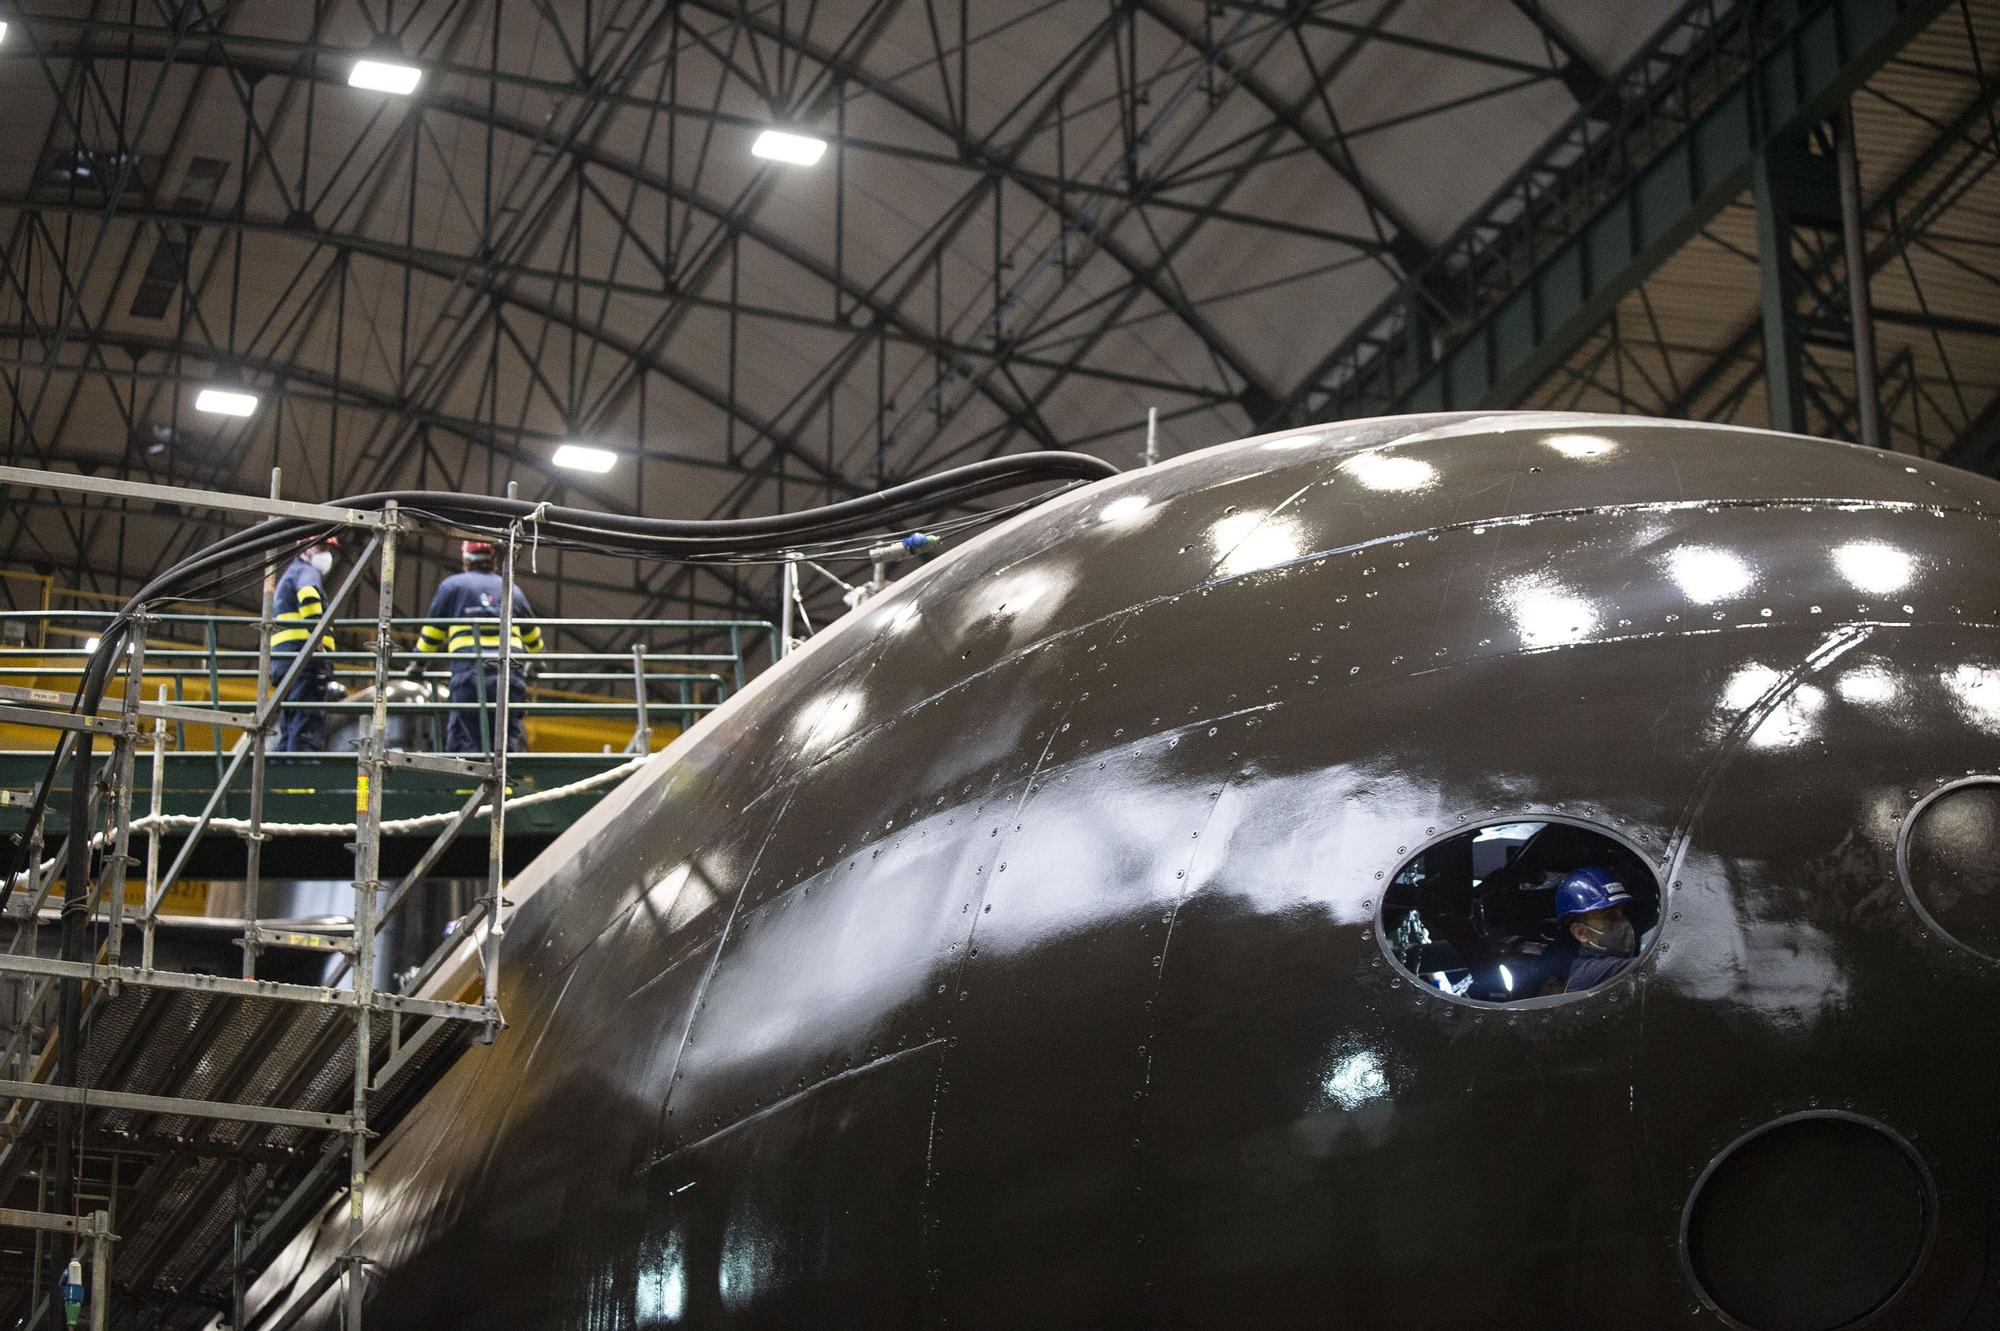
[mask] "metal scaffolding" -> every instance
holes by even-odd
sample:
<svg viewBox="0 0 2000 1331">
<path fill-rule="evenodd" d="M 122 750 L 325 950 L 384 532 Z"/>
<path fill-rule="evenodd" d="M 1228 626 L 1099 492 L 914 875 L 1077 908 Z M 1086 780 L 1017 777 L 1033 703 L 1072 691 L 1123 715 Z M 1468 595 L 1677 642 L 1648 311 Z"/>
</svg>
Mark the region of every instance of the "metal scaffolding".
<svg viewBox="0 0 2000 1331">
<path fill-rule="evenodd" d="M 118 667 L 123 693 L 94 715 L 67 709 L 70 699 L 46 690 L 0 687 L 0 720 L 61 731 L 71 763 L 97 763 L 90 811 L 70 810 L 69 835 L 90 838 L 97 869 L 87 885 L 61 883 L 64 912 L 83 912 L 100 930 L 95 955 L 85 962 L 40 956 L 35 946 L 43 908 L 63 872 L 39 842 L 19 891 L 24 906 L 0 971 L 17 988 L 15 1041 L 0 1055 L 0 1094 L 16 1102 L 0 1149 L 0 1185 L 22 1169 L 23 1142 L 46 1135 L 40 1111 L 57 1110 L 57 1145 L 80 1135 L 86 1112 L 112 1137 L 141 1115 L 232 1126 L 233 1142 L 247 1144 L 253 1129 L 287 1134 L 284 1145 L 303 1164 L 306 1140 L 333 1138 L 307 1166 L 256 1165 L 266 1183 L 285 1176 L 291 1192 L 260 1225 L 246 1211 L 239 1151 L 228 1232 L 235 1306 L 224 1310 L 231 1326 L 241 1326 L 242 1269 L 268 1250 L 280 1218 L 296 1219 L 345 1174 L 350 1245 L 359 1244 L 371 1142 L 384 1098 L 405 1106 L 465 1042 L 451 1038 L 454 1029 L 490 1041 L 501 1025 L 500 929 L 508 794 L 505 683 L 493 699 L 496 738 L 491 757 L 440 755 L 394 749 L 388 741 L 388 691 L 399 545 L 408 523 L 393 505 L 377 513 L 42 472 L 0 479 L 80 495 L 165 501 L 191 508 L 264 518 L 276 513 L 358 531 L 366 547 L 333 591 L 305 643 L 275 685 L 268 685 L 269 659 L 250 714 L 144 700 L 145 633 L 141 623 Z M 265 770 L 270 728 L 285 697 L 372 562 L 377 571 L 372 704 L 355 762 L 358 770 L 353 828 L 353 927 L 344 933 L 269 929 L 256 917 L 261 844 L 268 838 L 259 779 Z M 198 843 L 212 829 L 224 794 L 246 763 L 253 775 L 251 817 L 240 831 L 249 872 L 239 977 L 178 971 L 165 962 L 158 943 L 161 906 Z M 477 938 L 478 979 L 475 993 L 421 998 L 376 983 L 377 939 L 445 849 L 481 816 L 490 835 L 483 889 L 418 972 L 418 986 L 469 938 Z M 239 734 L 211 797 L 171 863 L 161 871 L 162 822 L 145 822 L 144 891 L 133 920 L 127 920 L 125 885 L 132 855 L 137 751 L 149 746 L 157 774 L 170 723 L 232 728 Z M 384 881 L 382 863 L 383 789 L 400 772 L 442 773 L 471 783 L 471 793 L 399 882 Z M 0 1222 L 73 1233 L 93 1246 L 92 1325 L 104 1326 L 114 1265 L 112 1223 L 130 1239 L 160 1230 L 162 1201 L 134 1224 L 104 1210 L 87 1217 L 0 1212 Z M 44 1045 L 30 1050 L 23 1038 L 36 1024 L 32 1016 L 63 994 L 83 1004 L 93 1038 L 90 1058 Z M 162 1095 L 129 1089 L 147 1032 L 166 1034 L 185 1017 L 171 1056 L 191 1094 Z M 258 975 L 259 956 L 271 945 L 322 949 L 341 958 L 318 985 L 286 982 Z M 196 1227 L 219 1207 L 227 1207 L 228 1169 L 208 1169 L 182 1200 Z M 513 667 L 511 556 L 523 524 L 514 523 L 503 575 L 497 678 L 505 681 Z M 359 1329 L 365 1289 L 354 1248 L 335 1270 L 344 1285 L 345 1325 Z M 328 1066 L 345 1066 L 351 1078 L 344 1101 L 329 1109 Z M 128 958 L 128 925 L 140 936 L 136 964 Z M 51 1309 L 53 1282 L 36 1289 Z M 272 621 L 268 582 L 263 624 Z"/>
<path fill-rule="evenodd" d="M 108 1212 L 96 1211 L 83 1217 L 0 1208 L 0 1229 L 24 1229 L 36 1232 L 38 1253 L 41 1234 L 66 1234 L 74 1236 L 89 1253 L 89 1284 L 82 1287 L 87 1292 L 88 1325 L 92 1331 L 107 1331 L 110 1301 L 103 1295 L 109 1286 L 110 1253 L 117 1236 L 111 1232 Z M 53 1290 L 46 1294 L 31 1317 L 38 1322 L 45 1311 L 51 1311 L 58 1294 Z"/>
</svg>

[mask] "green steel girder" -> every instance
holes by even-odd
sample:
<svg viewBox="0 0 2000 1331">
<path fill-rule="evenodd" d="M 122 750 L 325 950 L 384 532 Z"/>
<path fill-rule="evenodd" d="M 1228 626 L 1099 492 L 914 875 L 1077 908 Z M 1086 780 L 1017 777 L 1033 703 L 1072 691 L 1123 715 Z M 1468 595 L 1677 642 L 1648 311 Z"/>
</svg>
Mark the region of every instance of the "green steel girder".
<svg viewBox="0 0 2000 1331">
<path fill-rule="evenodd" d="M 1950 0 L 1823 0 L 1802 7 L 1781 37 L 1763 51 L 1749 76 L 1708 108 L 1631 178 L 1627 189 L 1541 262 L 1516 293 L 1460 336 L 1430 368 L 1400 393 L 1396 409 L 1411 412 L 1510 406 L 1543 380 L 1609 317 L 1618 302 L 1718 213 L 1752 186 L 1752 167 L 1764 142 L 1801 132 L 1823 118 L 1950 5 Z"/>
<path fill-rule="evenodd" d="M 1952 122 L 1938 127 L 1930 145 L 1909 160 L 1864 209 L 1863 230 L 1872 235 L 1886 234 L 1869 248 L 1864 260 L 1869 273 L 1874 275 L 1893 260 L 1903 245 L 1900 235 L 1921 235 L 1949 204 L 1965 171 L 1979 169 L 1972 159 L 1934 175 L 1961 147 L 1977 147 L 1970 134 L 1988 123 L 1993 106 L 2000 103 L 2000 76 L 1989 75 L 1978 93 L 1962 107 Z M 1763 334 L 1764 320 L 1761 309 L 1701 368 L 1681 384 L 1676 395 L 1665 403 L 1660 414 L 1678 417 L 1696 411 L 1732 372 L 1743 366 Z M 2000 324 L 1989 328 L 1977 321 L 1954 320 L 1937 314 L 1876 307 L 1872 313 L 1876 325 L 1902 323 L 1981 335 L 2000 335 Z M 1809 289 L 1830 281 L 1837 251 L 1831 248 L 1797 277 Z M 1761 365 L 1757 374 L 1741 380 L 1743 388 L 1763 378 Z"/>
<path fill-rule="evenodd" d="M 1794 231 L 1830 221 L 1836 230 L 1839 224 L 1832 158 L 1809 153 L 1803 140 L 1797 136 L 1765 141 L 1751 163 L 1752 194 L 1754 203 L 1769 424 L 1774 429 L 1803 434 L 1807 429 L 1804 353 L 1805 319 L 1800 306 L 1801 294 L 1810 286 L 1794 258 Z"/>
</svg>

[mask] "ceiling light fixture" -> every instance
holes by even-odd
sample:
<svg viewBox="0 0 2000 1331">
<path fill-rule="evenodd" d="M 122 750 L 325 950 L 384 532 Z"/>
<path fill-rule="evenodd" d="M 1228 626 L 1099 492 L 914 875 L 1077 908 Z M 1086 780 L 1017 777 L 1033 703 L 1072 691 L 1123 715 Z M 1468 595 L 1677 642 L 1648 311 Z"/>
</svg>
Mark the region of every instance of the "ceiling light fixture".
<svg viewBox="0 0 2000 1331">
<path fill-rule="evenodd" d="M 596 473 L 608 473 L 617 461 L 617 454 L 604 449 L 572 443 L 564 443 L 557 448 L 552 459 L 554 465 L 565 468 Z"/>
<path fill-rule="evenodd" d="M 820 161 L 829 146 L 824 139 L 775 129 L 766 129 L 759 134 L 751 148 L 752 154 L 757 157 L 793 165 L 810 166 Z"/>
<path fill-rule="evenodd" d="M 400 45 L 393 36 L 386 34 L 372 43 L 352 67 L 349 78 L 350 86 L 366 90 L 402 96 L 408 95 L 416 89 L 422 79 L 422 69 L 405 59 Z"/>
<path fill-rule="evenodd" d="M 248 417 L 256 412 L 260 399 L 256 394 L 240 390 L 220 387 L 207 387 L 200 390 L 195 401 L 196 409 L 207 413 L 237 417 Z"/>
<path fill-rule="evenodd" d="M 0 21 L 0 42 L 4 42 L 8 27 L 8 24 L 4 21 Z"/>
<path fill-rule="evenodd" d="M 349 82 L 351 86 L 365 90 L 398 95 L 407 95 L 414 91 L 421 79 L 422 72 L 417 66 L 362 59 L 357 60 L 350 73 Z"/>
</svg>

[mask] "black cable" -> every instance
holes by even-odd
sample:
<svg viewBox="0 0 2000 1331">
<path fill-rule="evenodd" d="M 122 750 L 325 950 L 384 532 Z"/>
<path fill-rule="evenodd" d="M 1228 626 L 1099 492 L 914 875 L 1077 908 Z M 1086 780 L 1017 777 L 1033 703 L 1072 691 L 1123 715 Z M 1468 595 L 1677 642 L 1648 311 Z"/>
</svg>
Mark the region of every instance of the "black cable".
<svg viewBox="0 0 2000 1331">
<path fill-rule="evenodd" d="M 879 534 L 865 536 L 790 543 L 779 553 L 720 553 L 666 556 L 662 561 L 697 566 L 771 566 L 785 563 L 790 555 L 819 559 L 863 558 L 876 546 L 895 536 Z M 945 537 L 978 525 L 999 521 L 1064 492 L 1058 490 L 992 509 L 956 516 L 939 522 L 922 524 L 922 532 Z M 614 545 L 597 540 L 541 535 L 536 543 L 542 547 L 623 557 L 632 554 L 629 545 Z M 447 519 L 441 514 L 406 508 L 403 512 L 432 519 L 455 535 L 503 541 L 509 529 Z"/>
<path fill-rule="evenodd" d="M 88 832 L 92 745 L 86 740 L 73 758 L 67 828 L 65 832 L 65 893 L 60 918 L 60 960 L 73 965 L 84 960 L 85 925 L 89 916 L 90 840 Z M 56 1085 L 69 1087 L 77 1085 L 77 1065 L 80 1053 L 81 981 L 66 977 L 58 985 L 58 1031 Z M 55 1214 L 70 1214 L 74 1196 L 74 1159 L 77 1107 L 66 1103 L 59 1105 L 55 1166 Z M 83 714 L 94 715 L 109 677 L 111 664 L 124 649 L 127 623 L 115 622 L 100 635 L 98 648 L 92 655 L 79 697 L 89 702 Z"/>
<path fill-rule="evenodd" d="M 750 552 L 780 553 L 802 540 L 820 540 L 897 525 L 900 521 L 1025 484 L 1054 481 L 1092 481 L 1118 474 L 1108 463 L 1078 453 L 1044 452 L 988 460 L 840 503 L 790 514 L 723 520 L 674 520 L 605 513 L 519 500 L 422 491 L 379 492 L 332 501 L 333 506 L 378 512 L 390 505 L 427 511 L 457 522 L 487 518 L 510 522 L 534 519 L 549 539 L 572 534 L 589 538 L 615 537 L 634 552 L 661 557 Z M 301 535 L 330 530 L 324 525 L 275 518 L 237 534 L 161 574 L 134 599 L 148 599 L 186 575 L 198 561 L 239 558 Z"/>
</svg>

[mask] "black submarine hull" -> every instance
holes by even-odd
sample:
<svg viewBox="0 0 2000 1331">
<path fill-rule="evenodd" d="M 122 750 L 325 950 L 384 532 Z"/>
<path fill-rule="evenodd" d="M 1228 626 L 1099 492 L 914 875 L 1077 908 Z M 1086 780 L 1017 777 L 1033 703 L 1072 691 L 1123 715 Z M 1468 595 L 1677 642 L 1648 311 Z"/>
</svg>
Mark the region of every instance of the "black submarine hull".
<svg viewBox="0 0 2000 1331">
<path fill-rule="evenodd" d="M 2000 1017 L 2000 844 L 1990 774 L 2000 772 L 2000 484 L 1898 455 L 1762 432 L 1602 416 L 1422 416 L 1320 427 L 1215 448 L 1064 496 L 951 553 L 821 635 L 638 774 L 516 878 L 503 962 L 506 1032 L 467 1055 L 381 1147 L 365 1194 L 368 1328 L 1475 1326 L 1490 1329 L 1965 1327 L 2000 1325 L 1994 1268 Z M 1427 844 L 1510 819 L 1589 827 L 1631 849 L 1658 878 L 1659 924 L 1632 970 L 1593 992 L 1481 1004 L 1407 974 L 1382 940 L 1384 890 Z M 344 1202 L 257 1281 L 258 1325 L 339 1326 L 339 1289 L 292 1307 L 345 1247 Z"/>
</svg>

